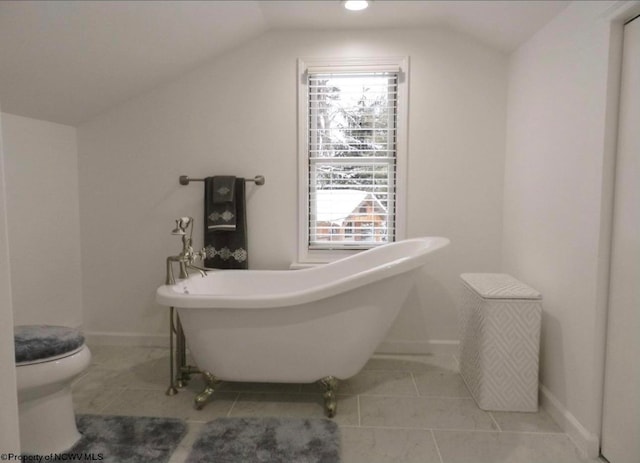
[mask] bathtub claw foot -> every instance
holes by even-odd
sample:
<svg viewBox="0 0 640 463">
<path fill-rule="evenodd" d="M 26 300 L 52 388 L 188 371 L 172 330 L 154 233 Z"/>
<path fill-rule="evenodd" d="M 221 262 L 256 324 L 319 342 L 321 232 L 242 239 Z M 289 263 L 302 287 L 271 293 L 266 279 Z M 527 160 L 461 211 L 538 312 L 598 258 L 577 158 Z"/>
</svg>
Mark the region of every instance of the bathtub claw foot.
<svg viewBox="0 0 640 463">
<path fill-rule="evenodd" d="M 210 396 L 214 393 L 215 386 L 218 381 L 213 374 L 212 374 L 203 370 L 202 374 L 205 379 L 205 387 L 202 392 L 195 397 L 194 401 L 194 405 L 197 410 L 201 410 L 204 406 L 208 400 Z"/>
<path fill-rule="evenodd" d="M 338 379 L 332 376 L 330 376 L 319 380 L 325 389 L 323 396 L 324 400 L 325 412 L 328 417 L 332 419 L 335 415 L 337 410 L 337 404 L 336 393 L 338 385 Z"/>
</svg>

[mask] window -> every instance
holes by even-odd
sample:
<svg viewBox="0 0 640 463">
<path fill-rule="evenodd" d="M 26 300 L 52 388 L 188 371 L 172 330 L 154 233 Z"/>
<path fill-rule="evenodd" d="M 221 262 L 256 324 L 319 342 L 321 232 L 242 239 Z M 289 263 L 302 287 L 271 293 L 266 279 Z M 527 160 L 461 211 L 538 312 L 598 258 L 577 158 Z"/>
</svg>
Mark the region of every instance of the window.
<svg viewBox="0 0 640 463">
<path fill-rule="evenodd" d="M 299 134 L 300 218 L 299 261 L 328 261 L 334 256 L 343 256 L 346 252 L 366 249 L 403 238 L 403 223 L 406 145 L 407 107 L 406 89 L 407 59 L 387 59 L 299 61 Z"/>
</svg>

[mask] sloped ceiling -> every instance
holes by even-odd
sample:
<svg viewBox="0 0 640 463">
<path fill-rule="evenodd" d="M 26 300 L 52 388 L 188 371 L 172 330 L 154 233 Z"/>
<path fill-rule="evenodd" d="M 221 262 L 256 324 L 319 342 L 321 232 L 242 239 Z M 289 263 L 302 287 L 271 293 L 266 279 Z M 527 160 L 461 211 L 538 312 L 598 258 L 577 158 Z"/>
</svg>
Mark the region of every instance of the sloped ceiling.
<svg viewBox="0 0 640 463">
<path fill-rule="evenodd" d="M 312 28 L 401 28 L 446 25 L 507 53 L 516 48 L 568 5 L 569 1 L 375 1 L 367 11 L 348 13 L 338 0 L 318 1 L 264 1 L 0 1 L 0 106 L 4 112 L 71 125 L 77 125 L 110 108 L 201 65 L 218 55 L 271 29 Z"/>
</svg>

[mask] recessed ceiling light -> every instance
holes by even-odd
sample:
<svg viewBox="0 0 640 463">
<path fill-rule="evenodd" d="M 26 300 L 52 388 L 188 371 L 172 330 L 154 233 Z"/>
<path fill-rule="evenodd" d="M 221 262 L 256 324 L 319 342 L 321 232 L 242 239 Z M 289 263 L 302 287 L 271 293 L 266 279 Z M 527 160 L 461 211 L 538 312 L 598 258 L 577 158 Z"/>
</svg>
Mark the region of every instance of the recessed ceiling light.
<svg viewBox="0 0 640 463">
<path fill-rule="evenodd" d="M 344 7 L 349 10 L 354 11 L 358 11 L 366 9 L 369 5 L 369 2 L 365 0 L 347 0 L 343 2 Z"/>
</svg>

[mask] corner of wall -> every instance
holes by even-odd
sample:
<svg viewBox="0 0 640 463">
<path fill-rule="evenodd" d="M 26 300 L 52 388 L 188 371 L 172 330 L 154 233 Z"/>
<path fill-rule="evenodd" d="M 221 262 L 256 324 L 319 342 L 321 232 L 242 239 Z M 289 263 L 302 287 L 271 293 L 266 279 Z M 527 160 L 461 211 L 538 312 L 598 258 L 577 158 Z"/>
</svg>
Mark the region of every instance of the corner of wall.
<svg viewBox="0 0 640 463">
<path fill-rule="evenodd" d="M 559 426 L 564 430 L 574 443 L 584 457 L 591 459 L 598 458 L 600 451 L 600 444 L 599 437 L 595 434 L 588 431 L 580 422 L 544 385 L 540 384 L 540 405 Z"/>
<path fill-rule="evenodd" d="M 547 331 L 547 366 L 541 365 L 544 381 L 540 386 L 541 404 L 575 442 L 578 448 L 591 458 L 599 456 L 602 403 L 610 236 L 619 85 L 621 38 L 618 28 L 624 15 L 640 6 L 640 2 L 574 2 L 548 25 L 512 54 L 509 65 L 509 89 L 504 204 L 503 269 L 533 283 L 545 296 L 545 305 L 556 326 Z M 559 196 L 545 191 L 578 189 L 587 177 L 592 179 L 591 188 L 584 190 L 592 199 L 575 194 L 568 204 L 582 212 L 571 216 L 572 210 L 562 210 Z M 569 370 L 562 363 L 563 352 L 557 349 L 565 349 L 572 354 L 579 352 L 595 360 L 582 367 Z M 569 228 L 591 236 L 580 244 L 584 249 L 561 258 L 572 237 L 566 233 Z M 577 100 L 585 103 L 583 120 L 570 120 L 567 116 L 575 109 Z M 586 146 L 568 133 L 591 134 L 593 143 Z M 576 288 L 588 288 L 581 299 L 578 291 L 571 291 L 571 283 Z M 586 330 L 578 331 L 576 327 L 581 318 Z M 544 201 L 534 200 L 537 194 L 547 195 Z M 575 80 L 581 80 L 582 86 L 575 86 Z M 585 80 L 572 78 L 589 75 Z"/>
<path fill-rule="evenodd" d="M 9 251 L 6 213 L 3 142 L 2 131 L 2 116 L 0 112 L 0 369 L 3 373 L 0 377 L 0 410 L 0 453 L 6 453 L 11 452 L 19 454 L 20 450 L 18 416 L 16 376 L 13 337 L 13 309 L 11 297 L 11 284 L 9 262 Z"/>
<path fill-rule="evenodd" d="M 9 237 L 13 250 L 11 264 L 14 323 L 19 324 L 45 323 L 78 326 L 82 324 L 82 283 L 80 249 L 77 131 L 75 127 L 27 117 L 4 113 L 3 120 L 7 222 Z M 36 184 L 39 192 L 34 194 Z M 43 233 L 43 223 L 47 227 Z"/>
</svg>

